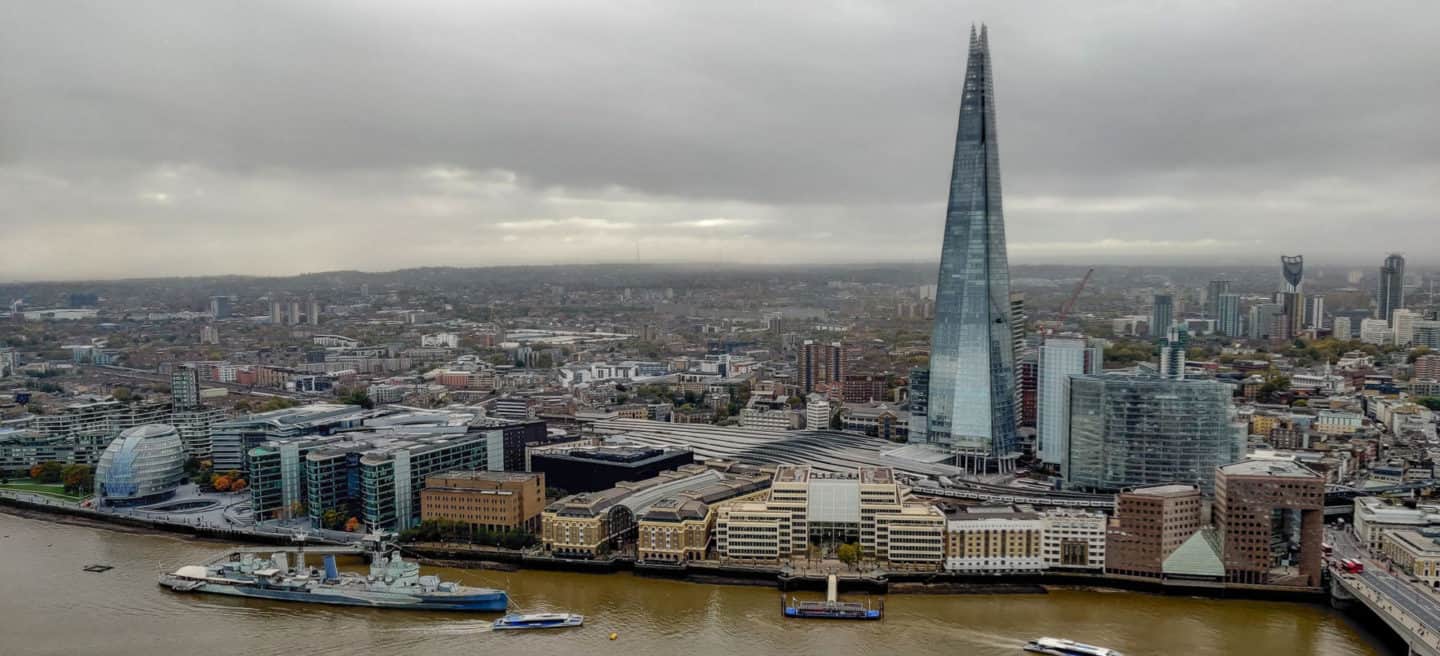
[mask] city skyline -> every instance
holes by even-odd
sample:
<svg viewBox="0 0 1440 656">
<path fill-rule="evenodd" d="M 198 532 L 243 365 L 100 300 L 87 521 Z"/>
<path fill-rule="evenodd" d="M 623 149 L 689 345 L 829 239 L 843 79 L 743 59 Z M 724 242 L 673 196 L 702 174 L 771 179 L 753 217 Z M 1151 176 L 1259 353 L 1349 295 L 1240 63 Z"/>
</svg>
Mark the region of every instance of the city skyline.
<svg viewBox="0 0 1440 656">
<path fill-rule="evenodd" d="M 1282 6 L 1180 8 L 1158 17 L 1116 6 L 923 5 L 906 12 L 860 2 L 820 26 L 783 7 L 757 14 L 639 5 L 625 18 L 557 7 L 396 12 L 379 6 L 347 13 L 274 6 L 221 11 L 197 6 L 97 8 L 62 17 L 45 4 L 15 7 L 7 18 L 20 29 L 0 47 L 0 81 L 9 104 L 0 129 L 0 193 L 8 254 L 0 280 L 238 274 L 278 275 L 346 269 L 383 270 L 433 265 L 662 261 L 759 263 L 928 261 L 940 166 L 949 144 L 935 137 L 949 121 L 958 89 L 956 37 L 976 17 L 1006 36 L 1007 117 L 1012 260 L 1024 263 L 1252 262 L 1280 252 L 1305 252 L 1313 262 L 1363 263 L 1396 249 L 1401 233 L 1419 256 L 1433 205 L 1434 135 L 1423 127 L 1430 89 L 1364 74 L 1372 64 L 1356 52 L 1382 53 L 1395 79 L 1423 79 L 1436 62 L 1419 18 L 1398 21 L 1349 7 L 1299 14 Z M 376 237 L 404 226 L 406 238 L 375 249 Z M 292 32 L 262 36 L 272 24 L 294 25 Z"/>
</svg>

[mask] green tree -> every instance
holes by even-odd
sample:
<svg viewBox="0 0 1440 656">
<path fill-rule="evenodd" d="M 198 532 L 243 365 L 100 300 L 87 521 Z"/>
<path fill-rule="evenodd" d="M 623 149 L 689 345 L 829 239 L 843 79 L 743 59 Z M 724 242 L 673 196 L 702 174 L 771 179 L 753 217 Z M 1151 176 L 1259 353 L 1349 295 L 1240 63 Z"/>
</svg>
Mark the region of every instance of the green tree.
<svg viewBox="0 0 1440 656">
<path fill-rule="evenodd" d="M 117 386 L 112 389 L 111 394 L 114 399 L 121 402 L 128 402 L 133 396 L 133 392 L 129 387 L 121 386 Z"/>
<path fill-rule="evenodd" d="M 1440 411 L 1440 397 L 1425 397 L 1419 399 L 1418 403 L 1433 411 Z"/>
<path fill-rule="evenodd" d="M 836 553 L 837 557 L 841 562 L 852 566 L 859 561 L 860 551 L 857 545 L 849 543 L 838 546 Z"/>
<path fill-rule="evenodd" d="M 369 410 L 374 407 L 374 402 L 369 398 L 367 390 L 360 388 L 352 388 L 344 393 L 341 397 L 341 402 L 350 405 L 357 405 Z"/>
<path fill-rule="evenodd" d="M 67 494 L 88 494 L 93 491 L 94 479 L 93 469 L 89 465 L 79 464 L 72 464 L 64 467 L 62 471 L 62 483 Z"/>
<path fill-rule="evenodd" d="M 64 465 L 59 462 L 51 461 L 40 464 L 39 476 L 34 476 L 32 467 L 32 477 L 36 478 L 39 482 L 53 484 L 62 482 L 64 469 Z"/>
</svg>

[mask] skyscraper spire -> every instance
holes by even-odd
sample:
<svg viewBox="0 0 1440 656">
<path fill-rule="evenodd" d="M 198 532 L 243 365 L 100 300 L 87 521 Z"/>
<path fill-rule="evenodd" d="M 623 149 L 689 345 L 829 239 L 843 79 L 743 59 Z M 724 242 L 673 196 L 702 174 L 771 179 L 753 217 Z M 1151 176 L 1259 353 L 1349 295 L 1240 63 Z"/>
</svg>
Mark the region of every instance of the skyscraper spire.
<svg viewBox="0 0 1440 656">
<path fill-rule="evenodd" d="M 930 361 L 927 416 L 924 428 L 924 440 L 956 453 L 963 466 L 1010 468 L 1017 451 L 1014 415 L 1014 357 L 1010 329 L 1008 264 L 1005 243 L 994 106 L 987 30 L 983 23 L 977 36 L 972 26 L 971 46 L 963 86 L 941 256 Z"/>
</svg>

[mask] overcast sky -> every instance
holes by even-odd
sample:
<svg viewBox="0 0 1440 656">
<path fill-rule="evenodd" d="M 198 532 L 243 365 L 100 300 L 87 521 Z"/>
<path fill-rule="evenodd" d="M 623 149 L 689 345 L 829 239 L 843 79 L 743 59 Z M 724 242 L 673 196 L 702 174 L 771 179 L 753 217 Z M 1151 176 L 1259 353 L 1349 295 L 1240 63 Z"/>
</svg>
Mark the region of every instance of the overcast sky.
<svg viewBox="0 0 1440 656">
<path fill-rule="evenodd" d="M 1245 262 L 1303 251 L 1309 264 L 1378 263 L 1393 249 L 1424 265 L 1440 245 L 1439 4 L 1346 2 L 835 2 L 435 2 L 0 1 L 0 280 L 228 273 L 271 275 L 349 268 L 629 261 L 817 262 L 937 260 L 969 23 L 988 22 L 995 74 L 1007 230 L 1012 263 Z"/>
</svg>

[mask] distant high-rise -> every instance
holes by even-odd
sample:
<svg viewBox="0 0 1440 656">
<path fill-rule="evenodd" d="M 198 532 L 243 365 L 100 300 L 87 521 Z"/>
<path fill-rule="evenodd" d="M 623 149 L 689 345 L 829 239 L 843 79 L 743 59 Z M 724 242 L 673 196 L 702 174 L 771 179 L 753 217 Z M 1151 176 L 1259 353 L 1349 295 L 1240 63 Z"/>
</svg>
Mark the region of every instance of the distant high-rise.
<svg viewBox="0 0 1440 656">
<path fill-rule="evenodd" d="M 277 325 L 284 323 L 285 313 L 285 306 L 283 302 L 276 300 L 271 302 L 270 323 Z"/>
<path fill-rule="evenodd" d="M 316 326 L 319 324 L 320 308 L 320 304 L 314 296 L 310 296 L 308 303 L 308 314 L 307 323 L 311 326 Z"/>
<path fill-rule="evenodd" d="M 1325 301 L 1324 296 L 1312 295 L 1306 304 L 1306 320 L 1305 325 L 1318 331 L 1324 327 Z"/>
<path fill-rule="evenodd" d="M 1276 294 L 1276 301 L 1281 307 L 1281 313 L 1284 317 L 1282 332 L 1270 335 L 1273 337 L 1288 339 L 1296 336 L 1303 330 L 1306 311 L 1303 294 L 1297 291 L 1283 291 Z"/>
<path fill-rule="evenodd" d="M 1069 376 L 1100 373 L 1103 363 L 1103 354 L 1100 347 L 1090 346 L 1085 339 L 1047 338 L 1039 350 L 1037 416 L 1037 457 L 1044 462 L 1063 466 L 1064 458 L 1068 450 L 1069 424 Z"/>
<path fill-rule="evenodd" d="M 1303 278 L 1303 255 L 1289 256 L 1282 255 L 1280 259 L 1282 264 L 1282 283 L 1281 292 L 1299 292 L 1302 286 Z"/>
<path fill-rule="evenodd" d="M 1221 294 L 1217 302 L 1217 330 L 1220 334 L 1232 337 L 1243 337 L 1241 323 L 1240 298 L 1239 294 L 1226 293 Z"/>
<path fill-rule="evenodd" d="M 296 325 L 300 324 L 303 317 L 300 300 L 293 300 L 289 302 L 288 323 L 292 325 Z"/>
<path fill-rule="evenodd" d="M 1149 335 L 1154 338 L 1160 338 L 1165 336 L 1169 328 L 1174 323 L 1174 300 L 1171 294 L 1155 294 L 1152 301 L 1151 321 L 1149 329 Z"/>
<path fill-rule="evenodd" d="M 200 392 L 198 371 L 190 367 L 176 368 L 171 374 L 171 386 L 172 404 L 175 409 L 180 410 L 194 409 L 200 407 Z"/>
<path fill-rule="evenodd" d="M 1277 327 L 1282 328 L 1284 326 L 1277 326 L 1276 318 L 1283 315 L 1283 309 L 1281 305 L 1276 303 L 1264 303 L 1251 306 L 1249 314 L 1249 339 L 1260 340 L 1269 339 L 1275 336 Z"/>
<path fill-rule="evenodd" d="M 231 316 L 232 308 L 231 298 L 227 296 L 212 296 L 210 299 L 210 312 L 213 318 L 217 320 L 227 318 Z"/>
<path fill-rule="evenodd" d="M 1189 341 L 1189 334 L 1185 327 L 1179 324 L 1170 326 L 1160 350 L 1160 376 L 1169 379 L 1183 379 Z"/>
<path fill-rule="evenodd" d="M 1377 303 L 1376 317 L 1390 322 L 1393 310 L 1405 307 L 1404 296 L 1404 281 L 1405 259 L 1399 254 L 1390 254 L 1381 266 L 1376 299 Z"/>
<path fill-rule="evenodd" d="M 1403 308 L 1398 308 L 1392 311 L 1390 322 L 1393 332 L 1393 344 L 1400 347 L 1405 347 L 1413 344 L 1415 322 L 1420 318 L 1417 312 Z"/>
<path fill-rule="evenodd" d="M 972 30 L 968 62 L 960 107 L 938 281 L 929 370 L 928 414 L 926 441 L 959 454 L 967 466 L 982 467 L 992 463 L 1007 469 L 1018 452 L 1016 437 L 1014 357 L 1009 302 L 1009 279 L 1004 229 L 994 95 L 987 31 L 983 26 L 978 35 Z"/>
<path fill-rule="evenodd" d="M 840 342 L 825 344 L 806 339 L 800 350 L 798 368 L 799 382 L 802 393 L 807 395 L 816 391 L 817 387 L 822 387 L 832 385 L 843 386 L 845 373 L 845 358 L 843 346 Z"/>
<path fill-rule="evenodd" d="M 1227 280 L 1213 280 L 1208 283 L 1205 304 L 1205 314 L 1206 318 L 1216 319 L 1218 325 L 1220 317 L 1219 300 L 1221 296 L 1230 293 L 1231 281 Z"/>
<path fill-rule="evenodd" d="M 1351 323 L 1351 319 L 1346 316 L 1335 316 L 1332 321 L 1332 334 L 1336 339 L 1345 340 L 1350 340 L 1353 336 Z"/>
</svg>

